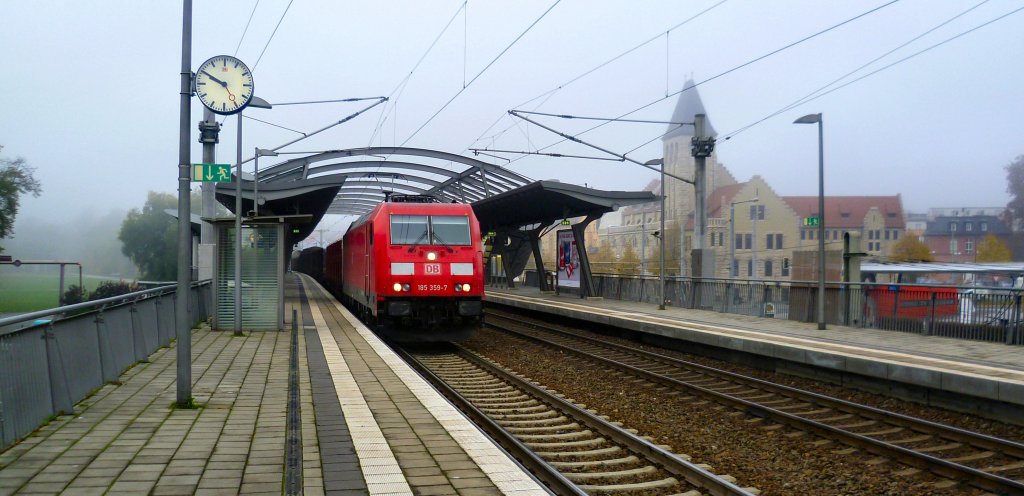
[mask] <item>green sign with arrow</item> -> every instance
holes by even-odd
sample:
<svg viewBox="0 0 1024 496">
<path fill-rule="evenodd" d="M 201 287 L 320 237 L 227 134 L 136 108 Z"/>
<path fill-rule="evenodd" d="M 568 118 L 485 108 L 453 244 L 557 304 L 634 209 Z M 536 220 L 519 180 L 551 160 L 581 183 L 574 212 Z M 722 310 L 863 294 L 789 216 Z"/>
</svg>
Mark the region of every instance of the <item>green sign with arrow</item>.
<svg viewBox="0 0 1024 496">
<path fill-rule="evenodd" d="M 195 182 L 231 182 L 231 164 L 192 164 L 192 180 Z"/>
</svg>

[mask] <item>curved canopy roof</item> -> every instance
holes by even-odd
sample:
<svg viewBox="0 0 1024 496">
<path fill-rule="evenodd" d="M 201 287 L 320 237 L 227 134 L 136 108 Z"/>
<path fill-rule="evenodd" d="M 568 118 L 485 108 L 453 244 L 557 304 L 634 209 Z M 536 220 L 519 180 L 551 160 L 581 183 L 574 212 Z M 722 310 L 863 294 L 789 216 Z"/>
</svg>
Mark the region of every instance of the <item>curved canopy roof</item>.
<svg viewBox="0 0 1024 496">
<path fill-rule="evenodd" d="M 295 181 L 329 177 L 344 182 L 325 213 L 359 215 L 366 213 L 392 193 L 401 193 L 433 196 L 441 201 L 470 203 L 521 187 L 532 182 L 528 178 L 499 166 L 464 156 L 433 150 L 399 147 L 369 147 L 341 150 L 330 150 L 284 161 L 259 171 L 260 190 L 266 185 L 280 185 Z"/>
<path fill-rule="evenodd" d="M 526 186 L 481 200 L 473 203 L 473 208 L 483 231 L 516 229 L 522 226 L 534 224 L 548 224 L 560 219 L 608 213 L 621 207 L 654 201 L 658 198 L 652 191 L 606 191 L 553 181 L 537 181 Z"/>
</svg>

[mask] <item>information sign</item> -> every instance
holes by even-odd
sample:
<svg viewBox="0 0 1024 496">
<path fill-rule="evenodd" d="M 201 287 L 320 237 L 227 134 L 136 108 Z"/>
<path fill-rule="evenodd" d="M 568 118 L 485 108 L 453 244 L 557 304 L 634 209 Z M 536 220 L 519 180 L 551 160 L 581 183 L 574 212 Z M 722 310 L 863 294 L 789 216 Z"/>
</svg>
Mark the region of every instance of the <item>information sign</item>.
<svg viewBox="0 0 1024 496">
<path fill-rule="evenodd" d="M 192 164 L 192 180 L 195 182 L 231 182 L 231 164 Z"/>
</svg>

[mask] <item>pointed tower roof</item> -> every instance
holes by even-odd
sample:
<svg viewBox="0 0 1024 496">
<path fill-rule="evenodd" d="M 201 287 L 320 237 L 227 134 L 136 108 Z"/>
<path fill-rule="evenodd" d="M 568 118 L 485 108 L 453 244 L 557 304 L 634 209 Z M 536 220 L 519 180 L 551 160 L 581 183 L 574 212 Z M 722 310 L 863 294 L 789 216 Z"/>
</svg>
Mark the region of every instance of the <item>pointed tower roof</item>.
<svg viewBox="0 0 1024 496">
<path fill-rule="evenodd" d="M 693 122 L 695 114 L 707 114 L 697 89 L 692 78 L 688 78 L 684 84 L 684 88 L 680 95 L 672 115 L 671 122 Z M 666 141 L 677 136 L 694 136 L 694 129 L 692 125 L 677 126 L 670 124 L 668 128 L 668 133 L 662 137 L 662 141 Z M 717 135 L 709 119 L 706 119 L 706 131 L 710 137 Z"/>
</svg>

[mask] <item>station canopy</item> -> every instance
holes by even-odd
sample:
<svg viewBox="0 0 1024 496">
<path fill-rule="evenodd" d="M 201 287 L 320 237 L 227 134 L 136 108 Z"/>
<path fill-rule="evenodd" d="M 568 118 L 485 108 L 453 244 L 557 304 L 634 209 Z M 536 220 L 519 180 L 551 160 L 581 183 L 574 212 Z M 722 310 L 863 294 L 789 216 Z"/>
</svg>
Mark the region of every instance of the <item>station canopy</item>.
<svg viewBox="0 0 1024 496">
<path fill-rule="evenodd" d="M 553 181 L 535 181 L 503 167 L 465 156 L 434 150 L 399 147 L 369 147 L 326 151 L 279 162 L 259 172 L 259 195 L 262 199 L 265 191 L 285 191 L 292 185 L 313 183 L 338 185 L 332 198 L 318 196 L 317 201 L 324 202 L 316 208 L 328 214 L 359 215 L 366 214 L 392 194 L 426 195 L 446 203 L 452 202 L 472 204 L 483 230 L 511 230 L 533 224 L 546 223 L 565 218 L 600 215 L 623 206 L 654 201 L 658 198 L 649 191 L 604 191 Z M 218 188 L 218 200 L 226 188 Z"/>
<path fill-rule="evenodd" d="M 370 211 L 392 194 L 428 195 L 442 202 L 470 203 L 521 187 L 532 182 L 528 178 L 499 166 L 468 157 L 434 150 L 399 147 L 368 147 L 343 150 L 331 150 L 285 161 L 260 171 L 259 184 L 278 184 L 324 177 L 342 179 L 343 183 L 327 210 L 328 214 L 361 215 Z"/>
</svg>

